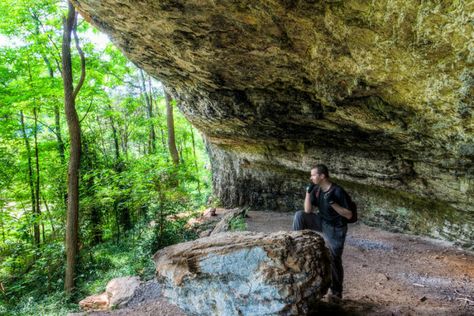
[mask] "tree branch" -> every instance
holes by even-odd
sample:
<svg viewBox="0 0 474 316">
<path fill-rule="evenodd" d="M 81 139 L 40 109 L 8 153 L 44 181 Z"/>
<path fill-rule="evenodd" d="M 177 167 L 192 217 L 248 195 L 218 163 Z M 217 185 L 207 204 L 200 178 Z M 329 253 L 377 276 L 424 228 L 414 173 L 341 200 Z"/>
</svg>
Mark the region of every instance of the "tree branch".
<svg viewBox="0 0 474 316">
<path fill-rule="evenodd" d="M 128 85 L 136 89 L 140 89 L 140 86 L 135 84 L 131 81 L 127 81 L 122 77 L 118 77 L 120 76 L 116 74 L 110 70 L 109 70 L 104 73 L 110 75 L 114 77 L 120 81 L 127 84 Z"/>
<path fill-rule="evenodd" d="M 45 127 L 51 132 L 56 135 L 57 135 L 56 131 L 47 124 L 39 120 L 36 121 L 41 124 L 41 125 Z M 35 118 L 30 116 L 24 115 L 24 117 L 29 119 L 33 119 Z"/>
<path fill-rule="evenodd" d="M 44 33 L 45 34 L 46 34 L 48 39 L 50 42 L 54 47 L 58 56 L 54 56 L 54 54 L 53 54 L 56 65 L 57 68 L 60 73 L 62 73 L 62 70 L 60 65 L 59 60 L 61 60 L 61 54 L 59 53 L 60 51 L 58 47 L 46 30 L 44 26 L 39 18 L 36 13 L 37 12 L 32 11 L 31 14 L 33 18 L 39 25 L 42 29 Z"/>
<path fill-rule="evenodd" d="M 79 44 L 79 41 L 76 30 L 77 28 L 77 14 L 76 12 L 74 26 L 72 30 L 74 36 L 76 47 L 77 50 L 80 56 L 81 64 L 81 75 L 78 83 L 73 93 L 73 98 L 75 99 L 83 84 L 84 82 L 86 69 L 85 71 L 85 59 L 84 54 Z"/>
<path fill-rule="evenodd" d="M 79 123 L 83 123 L 82 122 L 85 118 L 89 112 L 92 106 L 93 102 L 93 98 L 94 99 L 92 96 L 90 103 L 90 104 L 86 112 L 82 118 L 79 122 Z"/>
</svg>

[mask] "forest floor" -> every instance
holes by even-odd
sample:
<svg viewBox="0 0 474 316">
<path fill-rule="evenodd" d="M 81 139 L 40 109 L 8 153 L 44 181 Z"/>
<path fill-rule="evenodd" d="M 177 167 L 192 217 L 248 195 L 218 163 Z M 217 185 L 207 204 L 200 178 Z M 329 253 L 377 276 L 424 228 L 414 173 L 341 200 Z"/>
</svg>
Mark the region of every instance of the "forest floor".
<svg viewBox="0 0 474 316">
<path fill-rule="evenodd" d="M 321 302 L 318 314 L 353 315 L 447 315 L 453 316 L 474 315 L 474 253 L 458 249 L 447 243 L 415 236 L 388 232 L 359 223 L 350 225 L 343 256 L 345 274 L 343 299 L 337 302 Z M 264 212 L 250 211 L 246 220 L 248 231 L 271 232 L 283 230 L 291 230 L 292 218 L 293 214 L 287 213 Z M 177 307 L 160 298 L 134 307 L 110 312 L 94 313 L 96 315 L 184 315 Z M 222 216 L 223 210 L 218 210 L 218 215 Z"/>
</svg>

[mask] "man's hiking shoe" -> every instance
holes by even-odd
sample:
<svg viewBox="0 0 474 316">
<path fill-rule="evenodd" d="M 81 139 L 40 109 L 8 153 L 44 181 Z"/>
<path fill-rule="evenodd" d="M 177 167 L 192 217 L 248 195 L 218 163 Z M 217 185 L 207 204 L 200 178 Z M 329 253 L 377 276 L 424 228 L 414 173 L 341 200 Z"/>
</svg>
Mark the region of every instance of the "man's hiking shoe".
<svg viewBox="0 0 474 316">
<path fill-rule="evenodd" d="M 327 294 L 323 297 L 322 301 L 329 303 L 336 304 L 340 303 L 340 302 L 342 299 L 342 293 L 333 291 L 330 289 Z"/>
<path fill-rule="evenodd" d="M 342 293 L 340 292 L 336 292 L 331 290 L 330 289 L 329 294 L 339 299 L 342 299 Z"/>
</svg>

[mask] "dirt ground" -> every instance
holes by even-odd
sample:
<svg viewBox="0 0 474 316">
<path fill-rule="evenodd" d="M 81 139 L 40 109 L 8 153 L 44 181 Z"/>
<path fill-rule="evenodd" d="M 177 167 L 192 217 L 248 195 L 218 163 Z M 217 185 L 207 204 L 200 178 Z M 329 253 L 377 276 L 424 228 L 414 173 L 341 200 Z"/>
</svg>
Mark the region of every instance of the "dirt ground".
<svg viewBox="0 0 474 316">
<path fill-rule="evenodd" d="M 360 223 L 350 224 L 343 257 L 345 273 L 343 300 L 335 302 L 320 302 L 317 315 L 447 315 L 451 316 L 474 315 L 474 253 L 463 251 L 443 242 L 414 236 L 387 232 Z M 185 315 L 178 307 L 159 297 L 159 290 L 157 290 L 154 297 L 146 297 L 150 290 L 138 299 L 145 300 L 140 304 L 125 309 L 91 314 L 98 315 L 121 315 L 125 316 L 146 315 Z M 287 213 L 264 212 L 250 211 L 246 220 L 248 231 L 271 232 L 282 230 L 291 230 L 293 214 Z M 217 219 L 222 216 L 225 210 L 219 209 Z"/>
<path fill-rule="evenodd" d="M 463 251 L 440 241 L 408 235 L 392 233 L 358 223 L 350 224 L 343 256 L 345 274 L 343 300 L 336 304 L 322 303 L 320 307 L 321 312 L 329 312 L 346 315 L 474 315 L 474 253 Z M 248 231 L 271 232 L 281 230 L 291 230 L 292 214 L 267 212 L 251 212 L 247 221 Z"/>
</svg>

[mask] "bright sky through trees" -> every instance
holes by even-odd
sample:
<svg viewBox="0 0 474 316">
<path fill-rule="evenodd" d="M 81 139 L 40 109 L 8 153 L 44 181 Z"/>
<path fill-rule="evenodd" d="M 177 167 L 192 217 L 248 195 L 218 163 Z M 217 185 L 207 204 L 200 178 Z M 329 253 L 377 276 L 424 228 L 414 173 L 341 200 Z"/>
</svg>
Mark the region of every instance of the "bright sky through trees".
<svg viewBox="0 0 474 316">
<path fill-rule="evenodd" d="M 61 52 L 63 27 L 62 20 L 66 9 L 64 1 L 46 0 L 1 0 L 0 8 L 0 314 L 43 315 L 63 315 L 76 310 L 78 299 L 101 290 L 113 276 L 138 275 L 144 278 L 153 277 L 152 253 L 164 246 L 196 237 L 184 228 L 185 222 L 170 221 L 173 214 L 192 212 L 199 209 L 208 199 L 210 192 L 209 162 L 201 136 L 178 111 L 174 111 L 175 151 L 171 157 L 168 142 L 170 128 L 168 110 L 176 107 L 177 100 L 166 101 L 161 83 L 142 72 L 115 47 L 107 37 L 79 18 L 77 33 L 85 57 L 86 77 L 75 103 L 81 130 L 81 151 L 79 180 L 79 229 L 80 251 L 77 265 L 76 292 L 72 297 L 64 295 L 67 168 L 71 143 L 65 118 Z M 81 72 L 81 60 L 73 42 L 71 50 L 73 85 L 78 85 Z M 160 223 L 153 227 L 149 222 Z"/>
</svg>

